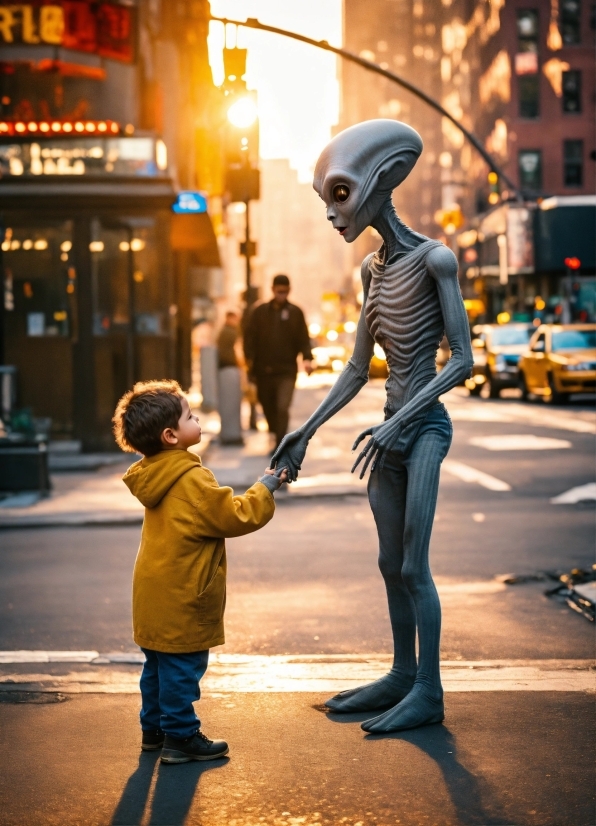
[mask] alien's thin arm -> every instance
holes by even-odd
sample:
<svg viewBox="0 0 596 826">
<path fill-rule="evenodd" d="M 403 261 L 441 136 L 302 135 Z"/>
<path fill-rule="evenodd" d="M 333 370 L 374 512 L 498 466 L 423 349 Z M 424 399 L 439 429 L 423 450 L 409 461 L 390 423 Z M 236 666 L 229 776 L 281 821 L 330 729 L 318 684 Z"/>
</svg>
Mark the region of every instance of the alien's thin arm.
<svg viewBox="0 0 596 826">
<path fill-rule="evenodd" d="M 468 323 L 457 276 L 457 262 L 452 253 L 440 247 L 430 252 L 427 259 L 427 267 L 429 274 L 435 281 L 444 321 L 446 335 L 453 355 L 443 369 L 406 404 L 374 433 L 356 460 L 353 470 L 366 457 L 366 461 L 362 470 L 362 476 L 371 462 L 374 469 L 385 450 L 389 449 L 403 428 L 434 404 L 440 395 L 451 389 L 470 375 L 473 365 L 473 358 Z M 364 431 L 354 445 L 354 449 L 370 432 Z"/>
</svg>

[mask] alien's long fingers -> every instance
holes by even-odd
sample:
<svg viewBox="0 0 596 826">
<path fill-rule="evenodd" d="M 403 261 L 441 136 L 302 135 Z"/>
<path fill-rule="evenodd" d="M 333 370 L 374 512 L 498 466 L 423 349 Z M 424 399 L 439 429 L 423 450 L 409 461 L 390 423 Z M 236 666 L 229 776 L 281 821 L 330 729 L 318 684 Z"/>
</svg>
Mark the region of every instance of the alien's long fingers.
<svg viewBox="0 0 596 826">
<path fill-rule="evenodd" d="M 357 458 L 352 467 L 351 472 L 355 472 L 356 469 L 360 463 L 367 455 L 373 443 L 373 441 L 371 438 L 369 441 L 360 453 Z"/>
<path fill-rule="evenodd" d="M 377 468 L 382 469 L 384 463 L 385 453 L 385 449 L 379 445 L 376 456 L 372 464 L 371 469 L 371 475 Z"/>
<path fill-rule="evenodd" d="M 360 473 L 360 479 L 363 479 L 369 466 L 374 459 L 377 454 L 378 456 L 378 446 L 375 444 L 373 448 L 368 455 Z"/>
<path fill-rule="evenodd" d="M 366 437 L 371 435 L 371 432 L 368 430 L 366 430 L 360 434 L 355 441 L 352 446 L 352 451 L 356 450 L 358 446 Z"/>
</svg>

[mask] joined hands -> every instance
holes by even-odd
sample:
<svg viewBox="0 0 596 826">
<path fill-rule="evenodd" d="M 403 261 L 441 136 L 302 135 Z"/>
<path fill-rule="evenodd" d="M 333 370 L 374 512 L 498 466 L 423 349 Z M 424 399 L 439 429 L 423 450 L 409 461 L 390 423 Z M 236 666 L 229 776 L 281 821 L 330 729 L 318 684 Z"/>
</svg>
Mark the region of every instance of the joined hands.
<svg viewBox="0 0 596 826">
<path fill-rule="evenodd" d="M 299 429 L 285 436 L 271 458 L 271 467 L 282 466 L 287 474 L 287 481 L 290 483 L 297 480 L 310 438 L 304 432 Z"/>
</svg>

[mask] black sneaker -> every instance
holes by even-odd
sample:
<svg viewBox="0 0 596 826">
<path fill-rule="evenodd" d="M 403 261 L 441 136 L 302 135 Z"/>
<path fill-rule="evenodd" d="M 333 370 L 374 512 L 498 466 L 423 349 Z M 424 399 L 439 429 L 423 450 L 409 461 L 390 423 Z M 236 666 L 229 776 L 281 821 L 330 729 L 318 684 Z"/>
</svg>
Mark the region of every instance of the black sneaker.
<svg viewBox="0 0 596 826">
<path fill-rule="evenodd" d="M 141 747 L 143 751 L 151 751 L 161 749 L 163 745 L 165 737 L 165 733 L 161 730 L 151 731 L 144 731 L 142 733 L 142 743 Z"/>
<path fill-rule="evenodd" d="M 182 763 L 194 760 L 203 761 L 215 759 L 225 756 L 229 750 L 228 744 L 222 740 L 211 741 L 199 730 L 194 736 L 184 739 L 177 739 L 166 734 L 164 745 L 161 756 L 161 763 Z"/>
</svg>

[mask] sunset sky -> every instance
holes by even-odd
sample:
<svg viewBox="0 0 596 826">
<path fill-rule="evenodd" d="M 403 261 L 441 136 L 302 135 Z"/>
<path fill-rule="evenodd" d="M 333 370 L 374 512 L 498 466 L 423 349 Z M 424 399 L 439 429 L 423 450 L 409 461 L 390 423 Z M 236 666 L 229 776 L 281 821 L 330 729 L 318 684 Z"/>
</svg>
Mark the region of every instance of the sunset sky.
<svg viewBox="0 0 596 826">
<path fill-rule="evenodd" d="M 317 156 L 330 138 L 330 127 L 338 121 L 339 90 L 336 75 L 336 57 L 321 50 L 273 34 L 246 29 L 239 29 L 237 46 L 248 48 L 247 79 L 248 88 L 257 89 L 260 115 L 260 153 L 263 158 L 288 158 L 302 180 L 310 180 Z M 211 0 L 212 15 L 242 20 L 254 16 L 264 23 L 295 31 L 317 39 L 325 39 L 335 45 L 341 45 L 341 0 L 302 0 L 298 3 L 288 3 L 277 0 Z M 222 50 L 224 42 L 223 25 L 212 22 L 209 41 L 210 57 L 215 83 L 219 85 L 223 78 Z M 234 31 L 228 33 L 228 46 L 234 45 L 230 38 Z"/>
</svg>

